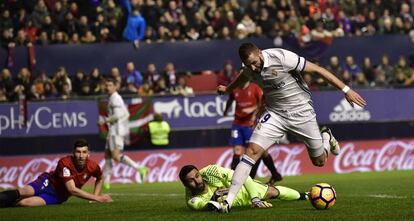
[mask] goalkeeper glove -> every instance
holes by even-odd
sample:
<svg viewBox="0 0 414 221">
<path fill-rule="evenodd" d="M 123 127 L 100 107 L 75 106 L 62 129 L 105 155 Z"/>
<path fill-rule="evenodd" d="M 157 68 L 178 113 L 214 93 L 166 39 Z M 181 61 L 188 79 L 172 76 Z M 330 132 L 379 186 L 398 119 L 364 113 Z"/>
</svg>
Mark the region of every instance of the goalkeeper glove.
<svg viewBox="0 0 414 221">
<path fill-rule="evenodd" d="M 260 200 L 258 197 L 254 197 L 254 199 L 253 197 L 251 201 L 252 203 L 252 207 L 255 208 L 270 208 L 274 206 L 270 203 L 265 201 Z"/>
</svg>

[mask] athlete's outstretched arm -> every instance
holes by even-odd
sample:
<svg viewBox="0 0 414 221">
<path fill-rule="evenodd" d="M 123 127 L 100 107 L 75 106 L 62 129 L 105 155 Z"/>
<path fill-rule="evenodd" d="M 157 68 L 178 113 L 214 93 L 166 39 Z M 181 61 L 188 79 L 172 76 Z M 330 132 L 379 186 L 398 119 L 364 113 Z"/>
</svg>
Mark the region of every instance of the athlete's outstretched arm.
<svg viewBox="0 0 414 221">
<path fill-rule="evenodd" d="M 233 91 L 236 88 L 246 83 L 249 79 L 249 78 L 246 72 L 251 71 L 248 69 L 249 68 L 243 67 L 240 73 L 235 80 L 228 85 L 229 86 L 219 85 L 217 88 L 217 93 L 220 94 L 229 93 Z"/>
<path fill-rule="evenodd" d="M 100 177 L 96 179 L 94 187 L 94 195 L 99 196 L 101 192 L 103 184 L 103 179 Z"/>
<path fill-rule="evenodd" d="M 73 195 L 80 198 L 89 200 L 93 201 L 102 202 L 112 202 L 112 201 L 111 197 L 107 194 L 101 195 L 95 195 L 87 192 L 83 190 L 76 187 L 74 180 L 73 179 L 66 182 L 65 185 L 68 191 Z"/>
<path fill-rule="evenodd" d="M 345 93 L 345 96 L 348 101 L 352 106 L 354 103 L 360 106 L 360 107 L 364 107 L 367 103 L 358 93 L 351 89 L 346 85 L 339 79 L 334 75 L 324 68 L 315 64 L 311 62 L 307 61 L 304 70 L 306 72 L 313 73 L 317 73 L 327 80 L 329 83 Z"/>
</svg>

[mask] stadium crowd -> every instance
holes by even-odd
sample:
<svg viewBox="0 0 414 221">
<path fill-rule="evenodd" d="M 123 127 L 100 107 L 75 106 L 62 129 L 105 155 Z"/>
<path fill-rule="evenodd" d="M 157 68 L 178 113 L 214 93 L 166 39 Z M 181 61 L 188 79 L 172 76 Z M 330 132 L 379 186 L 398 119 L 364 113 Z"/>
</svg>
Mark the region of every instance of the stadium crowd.
<svg viewBox="0 0 414 221">
<path fill-rule="evenodd" d="M 0 102 L 17 101 L 22 94 L 29 100 L 60 99 L 80 98 L 80 97 L 101 95 L 105 94 L 104 87 L 105 83 L 104 78 L 109 77 L 117 79 L 121 93 L 141 96 L 164 95 L 175 95 L 190 96 L 194 94 L 193 89 L 187 85 L 187 80 L 193 73 L 187 72 L 178 74 L 173 63 L 168 63 L 161 71 L 152 63 L 147 65 L 147 69 L 144 71 L 137 70 L 133 62 L 128 62 L 124 68 L 113 67 L 110 72 L 104 74 L 97 68 L 93 68 L 89 73 L 79 70 L 72 74 L 68 73 L 64 67 L 61 67 L 52 75 L 42 71 L 32 73 L 28 68 L 23 68 L 17 73 L 13 73 L 8 69 L 3 69 L 0 74 Z M 399 88 L 414 87 L 414 68 L 410 67 L 404 57 L 400 57 L 396 64 L 391 64 L 387 55 L 384 55 L 379 63 L 375 64 L 368 56 L 364 59 L 361 65 L 354 61 L 353 56 L 348 56 L 345 61 L 341 61 L 335 56 L 331 57 L 330 64 L 325 67 L 350 86 L 361 89 L 366 88 Z M 227 85 L 238 73 L 237 67 L 233 66 L 232 61 L 226 61 L 222 70 L 217 71 L 217 84 Z M 313 75 L 309 73 L 305 73 L 302 78 L 309 86 L 311 90 L 320 90 L 333 89 L 321 78 L 317 78 Z"/>
<path fill-rule="evenodd" d="M 18 45 L 37 44 L 41 45 L 66 43 L 73 44 L 101 42 L 111 42 L 128 41 L 137 43 L 138 41 L 153 42 L 208 39 L 242 39 L 248 37 L 268 37 L 275 38 L 284 35 L 293 36 L 303 43 L 315 40 L 324 40 L 336 37 L 354 35 L 395 34 L 399 33 L 414 36 L 413 25 L 414 1 L 392 0 L 281 0 L 251 0 L 176 0 L 27 0 L 23 1 L 5 0 L 0 2 L 0 23 L 1 41 L 3 47 L 14 47 Z"/>
</svg>

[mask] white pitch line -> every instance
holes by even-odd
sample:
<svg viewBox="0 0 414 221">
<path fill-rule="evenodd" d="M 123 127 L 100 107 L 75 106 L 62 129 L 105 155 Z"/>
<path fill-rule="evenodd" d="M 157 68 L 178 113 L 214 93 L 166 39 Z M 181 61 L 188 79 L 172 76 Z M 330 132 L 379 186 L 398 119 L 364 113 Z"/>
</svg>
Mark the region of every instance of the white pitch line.
<svg viewBox="0 0 414 221">
<path fill-rule="evenodd" d="M 368 197 L 378 198 L 391 199 L 406 199 L 410 197 L 406 196 L 399 196 L 395 195 L 379 194 L 371 194 L 373 195 L 368 195 Z M 409 198 L 414 198 L 414 196 L 412 197 Z"/>
<path fill-rule="evenodd" d="M 110 195 L 117 196 L 145 196 L 162 197 L 175 197 L 182 196 L 186 195 L 184 193 L 182 194 L 170 193 L 166 194 L 156 193 L 111 193 L 109 192 Z"/>
</svg>

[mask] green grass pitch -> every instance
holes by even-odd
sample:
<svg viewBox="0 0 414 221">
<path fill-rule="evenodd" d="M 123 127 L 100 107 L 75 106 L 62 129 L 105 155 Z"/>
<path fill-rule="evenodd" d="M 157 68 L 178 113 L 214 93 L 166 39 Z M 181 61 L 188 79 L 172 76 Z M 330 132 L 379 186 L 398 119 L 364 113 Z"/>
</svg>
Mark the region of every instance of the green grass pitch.
<svg viewBox="0 0 414 221">
<path fill-rule="evenodd" d="M 315 210 L 308 201 L 299 201 L 289 202 L 273 201 L 273 208 L 267 209 L 253 209 L 248 207 L 232 209 L 230 214 L 219 214 L 211 212 L 197 212 L 189 210 L 185 204 L 183 187 L 177 182 L 171 183 L 143 184 L 139 185 L 135 184 L 113 185 L 109 192 L 115 201 L 107 204 L 92 203 L 72 197 L 69 201 L 61 205 L 33 208 L 6 208 L 0 209 L 0 220 L 4 221 L 11 220 L 57 220 L 61 221 L 86 220 L 113 220 L 117 221 L 130 220 L 160 220 L 164 221 L 177 220 L 199 221 L 204 220 L 311 220 L 319 221 L 326 220 L 364 220 L 414 220 L 414 171 L 395 171 L 389 172 L 338 174 L 319 174 L 290 177 L 286 177 L 279 184 L 297 189 L 301 191 L 306 191 L 314 184 L 320 182 L 327 182 L 335 187 L 338 198 L 336 204 L 330 210 Z M 85 188 L 90 191 L 90 186 Z"/>
</svg>

